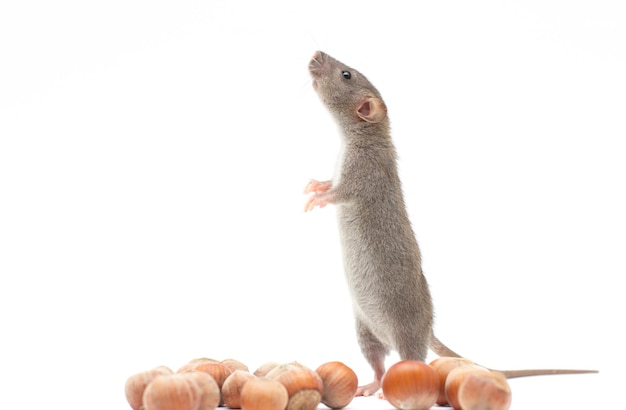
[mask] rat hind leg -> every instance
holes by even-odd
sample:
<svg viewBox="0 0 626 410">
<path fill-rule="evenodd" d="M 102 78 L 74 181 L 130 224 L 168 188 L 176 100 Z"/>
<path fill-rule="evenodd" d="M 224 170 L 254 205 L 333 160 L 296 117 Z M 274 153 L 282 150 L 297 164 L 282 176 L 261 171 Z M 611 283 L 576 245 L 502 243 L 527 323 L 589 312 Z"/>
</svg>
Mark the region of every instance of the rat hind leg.
<svg viewBox="0 0 626 410">
<path fill-rule="evenodd" d="M 373 394 L 379 390 L 382 377 L 385 371 L 385 366 L 384 361 L 386 356 L 389 352 L 389 350 L 379 339 L 374 336 L 370 330 L 361 320 L 357 319 L 357 332 L 358 342 L 361 348 L 363 354 L 373 369 L 375 374 L 374 381 L 366 385 L 359 386 L 356 393 L 356 396 L 368 396 Z"/>
<path fill-rule="evenodd" d="M 394 336 L 394 347 L 397 351 L 401 360 L 412 360 L 424 362 L 426 359 L 428 353 L 429 343 L 431 339 L 432 331 L 429 322 L 425 327 L 419 321 L 412 326 L 409 322 L 404 326 L 398 327 Z"/>
<path fill-rule="evenodd" d="M 398 353 L 401 360 L 412 360 L 424 362 L 426 359 L 428 352 L 428 345 L 420 341 L 422 340 L 418 338 L 413 340 L 413 342 L 404 343 L 400 342 L 398 346 Z"/>
</svg>

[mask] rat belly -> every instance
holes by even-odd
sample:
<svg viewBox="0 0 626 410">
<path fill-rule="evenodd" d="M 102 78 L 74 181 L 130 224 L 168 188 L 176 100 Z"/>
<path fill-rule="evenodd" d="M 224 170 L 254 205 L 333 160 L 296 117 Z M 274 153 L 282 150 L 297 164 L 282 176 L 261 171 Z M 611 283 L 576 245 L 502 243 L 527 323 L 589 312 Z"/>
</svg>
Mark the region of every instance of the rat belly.
<svg viewBox="0 0 626 410">
<path fill-rule="evenodd" d="M 354 212 L 354 206 L 339 206 L 340 231 L 344 260 L 344 268 L 349 288 L 352 295 L 355 314 L 383 344 L 397 351 L 399 339 L 418 340 L 427 337 L 431 333 L 432 319 L 432 304 L 427 283 L 421 272 L 419 252 L 416 242 L 412 234 L 394 226 L 390 220 L 384 220 L 377 226 L 370 217 L 363 220 L 360 216 L 370 216 L 364 211 Z"/>
</svg>

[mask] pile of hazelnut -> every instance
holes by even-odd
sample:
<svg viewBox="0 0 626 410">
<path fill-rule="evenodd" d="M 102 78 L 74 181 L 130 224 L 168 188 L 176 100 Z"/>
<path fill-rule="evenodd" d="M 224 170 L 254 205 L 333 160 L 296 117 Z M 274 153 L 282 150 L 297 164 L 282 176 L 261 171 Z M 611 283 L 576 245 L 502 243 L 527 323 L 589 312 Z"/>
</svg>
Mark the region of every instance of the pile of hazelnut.
<svg viewBox="0 0 626 410">
<path fill-rule="evenodd" d="M 456 410 L 508 410 L 511 404 L 511 390 L 506 378 L 502 373 L 484 368 L 465 358 L 447 357 L 440 357 L 427 364 L 422 362 L 406 360 L 398 362 L 391 366 L 384 375 L 381 383 L 384 397 L 395 407 L 402 410 L 424 410 L 429 409 L 436 404 L 440 406 L 450 406 Z"/>
<path fill-rule="evenodd" d="M 313 370 L 297 362 L 282 364 L 271 362 L 265 363 L 252 373 L 245 364 L 233 359 L 220 361 L 204 358 L 192 360 L 174 372 L 168 367 L 162 366 L 135 374 L 128 378 L 125 387 L 126 398 L 133 410 L 212 410 L 219 406 L 225 406 L 232 409 L 257 410 L 314 410 L 321 402 L 330 408 L 343 408 L 351 402 L 357 390 L 357 376 L 353 370 L 341 362 L 327 362 Z"/>
<path fill-rule="evenodd" d="M 357 376 L 351 368 L 338 361 L 324 363 L 315 370 L 296 362 L 284 364 L 267 362 L 251 373 L 246 365 L 232 358 L 220 361 L 204 358 L 192 360 L 174 372 L 170 368 L 162 366 L 132 375 L 126 380 L 125 391 L 127 400 L 133 410 L 212 410 L 221 405 L 231 409 L 256 410 L 314 410 L 321 403 L 332 409 L 342 408 L 350 404 L 355 395 L 358 385 Z M 436 404 L 464 410 L 507 410 L 511 402 L 511 392 L 505 377 L 500 373 L 483 368 L 466 359 L 441 357 L 428 364 L 422 362 L 406 360 L 396 363 L 389 368 L 382 380 L 382 397 L 400 410 L 427 410 Z"/>
</svg>

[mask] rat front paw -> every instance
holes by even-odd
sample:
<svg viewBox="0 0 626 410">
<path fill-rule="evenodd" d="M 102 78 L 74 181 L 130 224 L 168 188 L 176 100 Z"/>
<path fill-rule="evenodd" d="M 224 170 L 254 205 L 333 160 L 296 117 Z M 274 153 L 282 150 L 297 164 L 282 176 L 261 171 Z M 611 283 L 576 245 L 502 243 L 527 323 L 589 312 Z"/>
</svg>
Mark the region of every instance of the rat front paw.
<svg viewBox="0 0 626 410">
<path fill-rule="evenodd" d="M 304 192 L 305 194 L 310 193 L 322 193 L 328 191 L 331 187 L 333 182 L 329 181 L 319 181 L 311 179 L 305 188 Z"/>
<path fill-rule="evenodd" d="M 312 210 L 317 206 L 321 208 L 325 207 L 326 205 L 330 203 L 329 196 L 326 194 L 315 194 L 311 196 L 310 196 L 307 201 L 305 205 L 305 212 L 311 211 Z"/>
</svg>

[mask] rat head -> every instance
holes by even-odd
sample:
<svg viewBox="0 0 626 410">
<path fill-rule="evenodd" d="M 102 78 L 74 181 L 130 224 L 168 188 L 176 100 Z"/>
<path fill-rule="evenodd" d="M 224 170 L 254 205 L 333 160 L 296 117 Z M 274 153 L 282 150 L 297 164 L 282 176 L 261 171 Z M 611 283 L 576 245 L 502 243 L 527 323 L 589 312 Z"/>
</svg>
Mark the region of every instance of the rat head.
<svg viewBox="0 0 626 410">
<path fill-rule="evenodd" d="M 344 129 L 357 129 L 383 126 L 388 128 L 387 108 L 376 88 L 358 71 L 342 63 L 323 52 L 316 51 L 309 64 L 309 70 L 311 74 L 314 89 L 322 100 Z"/>
</svg>

